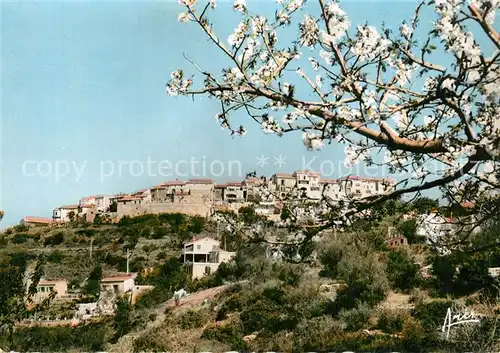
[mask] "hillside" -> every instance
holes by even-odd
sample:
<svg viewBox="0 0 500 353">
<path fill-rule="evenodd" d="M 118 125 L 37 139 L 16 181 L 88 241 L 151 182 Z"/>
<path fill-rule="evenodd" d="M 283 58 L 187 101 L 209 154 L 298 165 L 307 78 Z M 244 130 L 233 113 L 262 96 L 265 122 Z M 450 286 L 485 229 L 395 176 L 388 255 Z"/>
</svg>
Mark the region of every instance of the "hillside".
<svg viewBox="0 0 500 353">
<path fill-rule="evenodd" d="M 117 224 L 70 224 L 66 227 L 31 229 L 17 227 L 1 235 L 1 260 L 13 266 L 24 258 L 34 262 L 36 255 L 44 253 L 46 260 L 44 277 L 65 277 L 78 287 L 98 263 L 102 263 L 103 273 L 110 274 L 126 270 L 126 248 L 131 249 L 130 266 L 131 272 L 153 267 L 154 271 L 140 279 L 145 283 L 154 285 L 154 289 L 140 297 L 134 306 L 123 300 L 118 301 L 115 316 L 98 317 L 76 327 L 17 327 L 11 343 L 0 336 L 0 346 L 22 351 L 99 351 L 122 352 L 207 351 L 272 351 L 289 352 L 318 351 L 370 351 L 429 352 L 498 351 L 500 346 L 498 281 L 488 274 L 488 267 L 500 267 L 500 253 L 497 246 L 477 253 L 458 252 L 441 257 L 414 235 L 406 222 L 388 206 L 378 218 L 354 224 L 341 233 L 325 232 L 319 240 L 294 250 L 314 255 L 315 260 L 292 263 L 269 257 L 267 245 L 256 242 L 246 242 L 239 232 L 220 232 L 219 237 L 224 238 L 227 248 L 238 253 L 229 263 L 223 263 L 216 272 L 199 280 L 192 280 L 178 259 L 181 241 L 205 234 L 217 237 L 217 227 L 208 220 L 174 214 L 152 215 L 123 219 Z M 440 331 L 449 308 L 456 312 L 471 310 L 480 317 L 477 323 L 453 327 L 449 336 Z M 389 226 L 406 233 L 410 244 L 399 247 L 390 247 L 383 241 Z M 472 243 L 483 244 L 498 237 L 498 222 L 492 222 L 479 234 L 470 239 Z M 189 295 L 177 307 L 172 299 L 173 292 L 185 287 Z M 49 311 L 71 311 L 70 307 L 50 306 Z M 421 271 L 427 265 L 433 265 L 427 274 Z M 91 238 L 93 247 L 91 260 L 89 253 Z M 250 217 L 249 224 L 256 221 Z"/>
<path fill-rule="evenodd" d="M 45 255 L 44 279 L 65 278 L 72 285 L 78 286 L 88 275 L 97 261 L 103 265 L 103 272 L 108 275 L 126 271 L 127 248 L 130 252 L 130 259 L 129 268 L 131 273 L 158 266 L 168 259 L 179 256 L 181 243 L 194 236 L 209 235 L 214 237 L 216 232 L 215 226 L 201 217 L 188 217 L 181 214 L 167 214 L 165 215 L 149 215 L 130 219 L 125 217 L 117 224 L 105 224 L 71 223 L 55 227 L 43 227 L 29 228 L 21 226 L 12 227 L 0 235 L 0 260 L 7 258 L 20 259 L 25 259 L 32 263 L 41 254 Z M 234 245 L 230 241 L 229 246 Z"/>
</svg>

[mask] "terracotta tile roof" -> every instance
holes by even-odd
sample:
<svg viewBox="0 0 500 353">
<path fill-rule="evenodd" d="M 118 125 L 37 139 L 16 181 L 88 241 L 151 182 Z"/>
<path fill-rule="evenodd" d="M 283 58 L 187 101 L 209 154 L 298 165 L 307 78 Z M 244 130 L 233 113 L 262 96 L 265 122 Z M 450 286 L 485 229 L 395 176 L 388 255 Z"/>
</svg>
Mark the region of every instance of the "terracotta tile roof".
<svg viewBox="0 0 500 353">
<path fill-rule="evenodd" d="M 208 178 L 201 178 L 197 179 L 190 179 L 185 183 L 194 184 L 212 184 L 215 182 L 212 179 Z"/>
<path fill-rule="evenodd" d="M 95 207 L 95 205 L 87 204 L 83 204 L 82 203 L 81 208 L 91 208 Z"/>
<path fill-rule="evenodd" d="M 314 172 L 307 170 L 298 170 L 300 171 L 296 171 L 293 173 L 294 175 L 299 174 L 305 174 L 311 176 L 320 176 L 320 173 L 318 172 Z"/>
<path fill-rule="evenodd" d="M 60 206 L 59 209 L 78 209 L 79 205 L 67 205 L 65 206 Z"/>
<path fill-rule="evenodd" d="M 185 185 L 186 183 L 186 182 L 178 180 L 173 180 L 175 181 L 168 181 L 162 185 L 166 186 L 178 186 Z"/>
<path fill-rule="evenodd" d="M 167 184 L 163 183 L 161 184 L 160 184 L 150 187 L 150 190 L 154 190 L 161 189 L 166 187 L 166 185 Z"/>
<path fill-rule="evenodd" d="M 213 187 L 218 188 L 224 188 L 228 185 L 224 184 L 217 184 Z"/>
<path fill-rule="evenodd" d="M 234 182 L 229 182 L 225 185 L 230 186 L 242 186 L 243 184 L 243 182 L 239 181 L 232 181 Z"/>
<path fill-rule="evenodd" d="M 283 178 L 288 178 L 293 179 L 295 178 L 293 174 L 285 173 L 279 173 L 275 174 L 276 177 Z"/>
<path fill-rule="evenodd" d="M 37 284 L 40 285 L 55 284 L 61 282 L 68 282 L 64 279 L 56 279 L 50 280 L 40 279 L 39 283 Z"/>
<path fill-rule="evenodd" d="M 49 218 L 35 217 L 28 216 L 23 218 L 24 222 L 29 223 L 35 223 L 46 224 L 50 224 L 55 223 L 53 219 Z"/>
</svg>

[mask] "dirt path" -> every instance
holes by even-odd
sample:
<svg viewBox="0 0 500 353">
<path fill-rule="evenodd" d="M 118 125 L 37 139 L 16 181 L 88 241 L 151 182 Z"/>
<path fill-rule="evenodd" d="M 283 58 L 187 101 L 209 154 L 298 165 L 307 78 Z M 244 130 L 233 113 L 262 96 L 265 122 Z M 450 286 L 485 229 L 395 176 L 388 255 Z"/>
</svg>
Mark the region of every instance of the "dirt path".
<svg viewBox="0 0 500 353">
<path fill-rule="evenodd" d="M 120 338 L 116 344 L 110 345 L 107 351 L 109 353 L 118 353 L 133 352 L 133 342 L 135 338 L 140 336 L 144 333 L 161 325 L 165 319 L 165 310 L 168 308 L 176 308 L 175 310 L 197 306 L 201 304 L 205 300 L 213 297 L 222 292 L 227 287 L 231 286 L 231 284 L 221 286 L 208 289 L 196 293 L 188 294 L 186 298 L 182 299 L 177 307 L 176 307 L 174 298 L 169 300 L 155 310 L 156 318 L 154 321 L 149 322 L 145 328 L 139 331 L 132 332 Z"/>
</svg>

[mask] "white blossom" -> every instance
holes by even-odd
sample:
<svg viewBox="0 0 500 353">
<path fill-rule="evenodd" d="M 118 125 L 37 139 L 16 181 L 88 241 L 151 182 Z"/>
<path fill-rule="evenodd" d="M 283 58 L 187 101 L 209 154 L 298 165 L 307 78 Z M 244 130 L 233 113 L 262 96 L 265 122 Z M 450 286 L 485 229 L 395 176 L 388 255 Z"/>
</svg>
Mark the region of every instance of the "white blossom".
<svg viewBox="0 0 500 353">
<path fill-rule="evenodd" d="M 351 52 L 356 55 L 360 57 L 360 60 L 364 61 L 373 59 L 379 55 L 384 53 L 387 49 L 389 43 L 387 39 L 382 38 L 377 31 L 375 27 L 366 25 L 364 26 L 358 26 L 358 31 L 356 40 L 354 44 L 351 48 Z"/>
<path fill-rule="evenodd" d="M 353 166 L 363 160 L 368 156 L 368 151 L 358 146 L 354 146 L 350 145 L 346 146 L 344 150 L 345 154 L 344 165 L 345 167 L 349 168 Z"/>
<path fill-rule="evenodd" d="M 179 0 L 179 4 L 184 5 L 190 7 L 194 6 L 196 4 L 197 0 Z"/>
<path fill-rule="evenodd" d="M 305 15 L 303 21 L 299 24 L 300 37 L 301 45 L 308 47 L 312 47 L 318 42 L 319 29 L 314 18 L 309 15 Z"/>
<path fill-rule="evenodd" d="M 233 9 L 237 11 L 242 12 L 246 11 L 246 0 L 235 0 L 234 2 Z"/>
<path fill-rule="evenodd" d="M 179 14 L 178 18 L 179 22 L 184 23 L 185 23 L 189 20 L 189 16 L 190 17 L 188 13 L 183 13 Z"/>
<path fill-rule="evenodd" d="M 322 86 L 323 79 L 321 75 L 317 75 L 315 79 L 317 87 L 319 88 L 323 87 Z"/>
<path fill-rule="evenodd" d="M 248 31 L 248 25 L 243 22 L 240 22 L 233 33 L 228 37 L 228 42 L 232 47 L 236 47 L 240 45 L 242 42 L 244 38 L 245 33 Z"/>
<path fill-rule="evenodd" d="M 425 80 L 423 89 L 425 90 L 423 91 L 429 92 L 435 89 L 438 81 L 437 80 L 436 78 L 432 77 L 427 77 Z"/>
<path fill-rule="evenodd" d="M 304 132 L 302 136 L 302 139 L 305 146 L 306 146 L 308 150 L 317 150 L 321 149 L 324 145 L 323 139 L 322 139 L 320 135 L 313 133 Z"/>
<path fill-rule="evenodd" d="M 303 4 L 303 0 L 292 0 L 288 6 L 288 10 L 291 11 L 293 11 L 299 9 Z"/>
<path fill-rule="evenodd" d="M 333 63 L 333 54 L 322 49 L 319 54 L 322 59 L 329 65 L 332 65 Z"/>
<path fill-rule="evenodd" d="M 347 17 L 345 12 L 341 9 L 337 2 L 330 2 L 326 7 L 325 11 L 328 17 L 328 23 L 327 23 L 329 34 L 325 39 L 335 44 L 338 40 L 342 38 L 350 27 L 350 23 Z"/>
<path fill-rule="evenodd" d="M 409 38 L 409 37 L 412 33 L 412 28 L 410 27 L 405 23 L 403 23 L 400 27 L 400 32 L 404 37 Z"/>
<path fill-rule="evenodd" d="M 311 57 L 309 57 L 308 60 L 309 60 L 314 71 L 317 71 L 319 67 L 319 64 L 317 60 Z"/>
</svg>

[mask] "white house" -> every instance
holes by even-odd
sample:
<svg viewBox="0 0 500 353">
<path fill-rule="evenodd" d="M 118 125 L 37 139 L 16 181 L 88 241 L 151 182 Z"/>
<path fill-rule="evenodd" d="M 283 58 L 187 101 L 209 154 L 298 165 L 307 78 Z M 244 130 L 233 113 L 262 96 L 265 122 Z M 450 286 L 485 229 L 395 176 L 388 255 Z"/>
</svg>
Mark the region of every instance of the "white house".
<svg viewBox="0 0 500 353">
<path fill-rule="evenodd" d="M 54 209 L 53 212 L 53 220 L 57 222 L 69 222 L 74 216 L 75 218 L 78 213 L 79 205 L 65 205 L 67 206 L 62 206 Z"/>
<path fill-rule="evenodd" d="M 125 275 L 113 276 L 105 277 L 101 279 L 101 291 L 111 291 L 116 295 L 114 296 L 119 296 L 124 294 L 128 292 L 133 292 L 135 283 L 135 278 L 137 277 L 137 273 L 123 274 Z"/>
<path fill-rule="evenodd" d="M 181 251 L 181 255 L 186 266 L 187 272 L 193 279 L 200 278 L 206 275 L 209 275 L 216 271 L 221 263 L 229 261 L 235 254 L 234 252 L 230 252 L 220 249 L 220 241 L 205 236 L 196 238 L 188 242 L 184 243 Z"/>
</svg>

